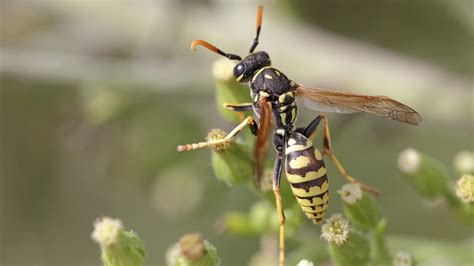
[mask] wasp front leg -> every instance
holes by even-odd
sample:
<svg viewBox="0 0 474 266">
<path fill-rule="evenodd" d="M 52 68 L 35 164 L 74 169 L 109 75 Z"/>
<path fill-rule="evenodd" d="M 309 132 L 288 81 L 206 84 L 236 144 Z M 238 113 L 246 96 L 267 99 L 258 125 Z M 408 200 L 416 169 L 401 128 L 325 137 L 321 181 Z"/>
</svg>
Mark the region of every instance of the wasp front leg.
<svg viewBox="0 0 474 266">
<path fill-rule="evenodd" d="M 252 103 L 224 103 L 223 106 L 226 110 L 234 111 L 241 121 L 243 121 L 245 116 L 244 116 L 243 112 L 252 111 L 253 109 Z M 258 127 L 256 123 L 253 123 L 249 125 L 252 135 L 257 135 L 258 129 Z"/>
<path fill-rule="evenodd" d="M 252 111 L 252 103 L 223 103 L 223 107 L 227 109 L 232 111 L 239 112 Z"/>
<path fill-rule="evenodd" d="M 347 172 L 343 167 L 337 158 L 334 154 L 331 145 L 329 128 L 328 119 L 322 114 L 319 116 L 323 122 L 324 126 L 323 133 L 323 154 L 329 156 L 339 173 L 346 178 L 349 182 L 353 183 L 357 183 L 360 184 L 361 188 L 375 195 L 376 196 L 380 195 L 379 194 L 378 190 L 363 183 L 357 180 L 347 173 Z"/>
<path fill-rule="evenodd" d="M 245 128 L 248 124 L 252 130 L 253 127 L 256 131 L 257 126 L 256 122 L 254 120 L 251 116 L 248 116 L 236 127 L 228 134 L 223 138 L 221 139 L 212 140 L 208 140 L 204 142 L 193 143 L 191 144 L 180 145 L 177 147 L 177 151 L 181 152 L 182 151 L 187 151 L 208 147 L 212 147 L 214 146 L 232 142 L 233 138 L 244 128 Z"/>
</svg>

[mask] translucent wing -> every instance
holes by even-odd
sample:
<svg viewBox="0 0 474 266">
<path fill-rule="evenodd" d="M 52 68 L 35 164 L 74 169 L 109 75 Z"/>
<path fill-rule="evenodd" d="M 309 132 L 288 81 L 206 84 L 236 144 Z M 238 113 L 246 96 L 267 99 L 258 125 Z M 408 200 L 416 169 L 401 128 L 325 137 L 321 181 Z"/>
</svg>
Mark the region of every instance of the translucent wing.
<svg viewBox="0 0 474 266">
<path fill-rule="evenodd" d="M 255 146 L 254 152 L 254 156 L 256 163 L 256 170 L 257 186 L 259 187 L 261 182 L 264 170 L 265 162 L 267 155 L 269 143 L 269 135 L 271 131 L 272 123 L 272 108 L 271 103 L 264 98 L 259 99 L 260 118 L 259 125 Z"/>
<path fill-rule="evenodd" d="M 314 110 L 322 112 L 352 113 L 357 112 L 363 112 L 368 113 L 409 124 L 420 125 L 422 120 L 420 115 L 413 109 L 399 102 L 384 96 L 373 96 L 361 95 L 350 93 L 334 91 L 316 88 L 307 87 L 302 85 L 299 85 L 295 88 L 298 101 L 300 101 L 307 107 Z"/>
</svg>

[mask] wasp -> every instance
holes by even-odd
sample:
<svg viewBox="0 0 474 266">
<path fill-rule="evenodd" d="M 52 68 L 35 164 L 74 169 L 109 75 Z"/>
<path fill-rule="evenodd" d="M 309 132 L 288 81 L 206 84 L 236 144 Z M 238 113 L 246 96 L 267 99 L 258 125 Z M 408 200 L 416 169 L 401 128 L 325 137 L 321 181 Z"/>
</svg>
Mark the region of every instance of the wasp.
<svg viewBox="0 0 474 266">
<path fill-rule="evenodd" d="M 279 264 L 284 265 L 285 258 L 284 229 L 285 220 L 280 193 L 280 183 L 283 161 L 287 179 L 296 198 L 302 210 L 308 218 L 317 224 L 321 222 L 328 206 L 329 196 L 329 184 L 323 157 L 327 156 L 334 164 L 339 173 L 351 183 L 359 183 L 364 190 L 377 194 L 377 190 L 360 182 L 347 173 L 335 155 L 331 147 L 330 134 L 328 120 L 325 115 L 321 113 L 305 127 L 294 127 L 298 112 L 297 100 L 310 109 L 321 112 L 351 113 L 358 112 L 363 112 L 414 125 L 420 125 L 421 117 L 415 110 L 399 102 L 384 96 L 369 96 L 310 87 L 299 84 L 291 80 L 281 71 L 271 66 L 270 56 L 264 51 L 254 51 L 258 45 L 262 24 L 263 7 L 259 5 L 257 14 L 256 35 L 249 50 L 249 54 L 243 58 L 235 54 L 226 53 L 204 40 L 196 40 L 191 45 L 192 51 L 199 45 L 229 59 L 238 61 L 233 70 L 236 81 L 249 84 L 252 103 L 225 103 L 223 107 L 236 112 L 241 112 L 253 110 L 258 120 L 258 124 L 251 115 L 247 117 L 227 135 L 221 139 L 177 146 L 177 151 L 187 151 L 231 142 L 238 133 L 247 126 L 256 137 L 254 152 L 257 184 L 259 184 L 262 178 L 268 143 L 267 139 L 273 130 L 273 143 L 276 153 L 273 171 L 273 188 L 280 227 L 279 238 Z M 323 143 L 322 152 L 313 146 L 311 139 L 321 121 L 323 125 Z"/>
</svg>

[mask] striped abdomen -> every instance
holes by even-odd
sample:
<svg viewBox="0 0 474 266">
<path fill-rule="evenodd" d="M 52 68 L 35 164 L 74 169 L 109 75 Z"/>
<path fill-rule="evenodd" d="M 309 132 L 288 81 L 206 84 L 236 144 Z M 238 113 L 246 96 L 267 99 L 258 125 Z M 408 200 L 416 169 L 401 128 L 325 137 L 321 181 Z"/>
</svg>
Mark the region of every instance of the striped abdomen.
<svg viewBox="0 0 474 266">
<path fill-rule="evenodd" d="M 296 132 L 289 136 L 286 146 L 286 175 L 291 187 L 292 191 L 306 216 L 316 224 L 320 223 L 328 206 L 329 194 L 328 188 L 329 186 L 324 163 L 320 152 L 312 146 L 312 142 L 303 135 Z"/>
</svg>

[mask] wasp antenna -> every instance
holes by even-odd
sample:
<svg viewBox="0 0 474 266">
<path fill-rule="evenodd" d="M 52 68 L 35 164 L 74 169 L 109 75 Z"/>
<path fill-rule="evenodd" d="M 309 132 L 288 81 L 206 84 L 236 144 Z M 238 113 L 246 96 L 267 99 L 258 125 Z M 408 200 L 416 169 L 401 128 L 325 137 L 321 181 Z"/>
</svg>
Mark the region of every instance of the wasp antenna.
<svg viewBox="0 0 474 266">
<path fill-rule="evenodd" d="M 191 43 L 191 49 L 196 52 L 196 48 L 194 48 L 198 45 L 200 45 L 216 53 L 228 58 L 228 59 L 233 60 L 241 60 L 241 57 L 237 55 L 233 54 L 229 54 L 224 52 L 213 45 L 203 40 L 196 40 Z"/>
<path fill-rule="evenodd" d="M 257 15 L 256 30 L 256 36 L 250 48 L 249 53 L 252 53 L 255 49 L 259 43 L 259 37 L 261 29 L 262 23 L 263 10 L 263 6 L 259 4 L 258 9 Z"/>
</svg>

